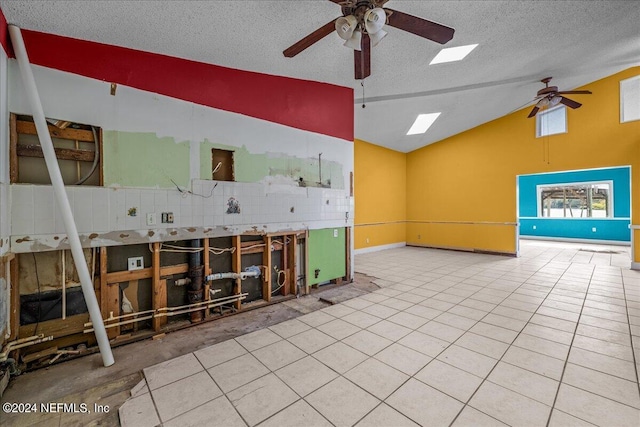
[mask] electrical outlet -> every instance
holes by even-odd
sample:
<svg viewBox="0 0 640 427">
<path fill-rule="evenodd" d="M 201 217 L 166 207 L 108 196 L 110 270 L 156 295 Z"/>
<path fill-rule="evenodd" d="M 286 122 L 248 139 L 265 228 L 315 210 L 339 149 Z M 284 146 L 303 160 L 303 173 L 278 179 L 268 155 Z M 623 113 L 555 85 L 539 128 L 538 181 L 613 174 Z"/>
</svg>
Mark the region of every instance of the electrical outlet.
<svg viewBox="0 0 640 427">
<path fill-rule="evenodd" d="M 130 257 L 132 258 L 128 258 L 128 270 L 130 271 L 135 270 L 139 270 L 144 268 L 144 262 L 143 257 Z"/>
<path fill-rule="evenodd" d="M 596 227 L 592 227 L 592 232 L 596 232 L 597 231 Z"/>
<path fill-rule="evenodd" d="M 147 213 L 146 216 L 146 222 L 148 226 L 155 225 L 156 225 L 157 222 L 156 213 Z"/>
<path fill-rule="evenodd" d="M 537 226 L 535 225 L 534 224 L 532 228 L 534 229 L 532 230 L 535 230 L 537 229 Z"/>
<path fill-rule="evenodd" d="M 366 238 L 366 244 L 369 244 L 370 240 L 369 238 Z"/>
<path fill-rule="evenodd" d="M 174 214 L 171 212 L 163 212 L 161 215 L 161 222 L 164 223 L 173 223 L 174 221 Z"/>
<path fill-rule="evenodd" d="M 421 235 L 419 233 L 417 236 L 418 241 L 419 240 L 421 239 Z"/>
<path fill-rule="evenodd" d="M 338 237 L 338 229 L 334 229 L 333 232 L 333 237 L 336 238 Z"/>
</svg>

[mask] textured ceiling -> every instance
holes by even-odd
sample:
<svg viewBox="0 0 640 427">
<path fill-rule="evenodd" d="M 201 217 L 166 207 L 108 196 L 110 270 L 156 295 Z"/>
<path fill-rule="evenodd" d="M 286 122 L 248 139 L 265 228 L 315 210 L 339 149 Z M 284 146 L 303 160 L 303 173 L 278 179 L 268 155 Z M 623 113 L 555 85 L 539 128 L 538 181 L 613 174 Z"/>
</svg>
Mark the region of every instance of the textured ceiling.
<svg viewBox="0 0 640 427">
<path fill-rule="evenodd" d="M 560 90 L 569 90 L 640 63 L 640 1 L 389 1 L 386 6 L 455 28 L 455 36 L 445 47 L 480 43 L 464 61 L 428 66 L 442 45 L 393 28 L 388 29 L 389 35 L 377 46 L 372 48 L 371 75 L 364 82 L 366 108 L 361 108 L 362 86 L 353 77 L 353 53 L 334 32 L 294 58 L 284 58 L 282 51 L 312 31 L 341 15 L 339 6 L 327 0 L 242 1 L 62 1 L 0 0 L 0 6 L 9 22 L 24 28 L 175 56 L 235 68 L 332 83 L 355 88 L 355 136 L 405 153 L 500 117 L 521 107 L 533 98 L 542 85 L 540 79 L 551 75 Z M 426 134 L 410 136 L 405 135 L 418 113 L 443 112 Z M 576 100 L 585 102 L 589 99 L 576 96 Z"/>
</svg>

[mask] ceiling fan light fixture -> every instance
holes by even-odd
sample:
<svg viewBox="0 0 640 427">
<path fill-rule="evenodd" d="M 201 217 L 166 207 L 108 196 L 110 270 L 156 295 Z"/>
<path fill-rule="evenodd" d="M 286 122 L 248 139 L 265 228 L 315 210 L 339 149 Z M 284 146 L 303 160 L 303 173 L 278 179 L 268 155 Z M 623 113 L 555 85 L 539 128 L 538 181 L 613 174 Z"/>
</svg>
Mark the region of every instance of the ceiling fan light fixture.
<svg viewBox="0 0 640 427">
<path fill-rule="evenodd" d="M 360 51 L 361 49 L 361 44 L 362 34 L 360 30 L 356 29 L 355 31 L 354 29 L 352 36 L 348 40 L 347 39 L 343 45 L 352 49 Z"/>
<path fill-rule="evenodd" d="M 558 95 L 554 95 L 549 101 L 549 106 L 550 108 L 555 106 L 559 104 L 562 99 L 562 97 Z"/>
<path fill-rule="evenodd" d="M 429 65 L 458 61 L 463 59 L 472 51 L 479 45 L 477 44 L 471 44 L 473 45 L 468 45 L 449 48 L 442 49 L 432 60 Z"/>
<path fill-rule="evenodd" d="M 539 108 L 543 108 L 549 106 L 550 102 L 548 98 L 546 97 L 543 98 L 535 105 Z"/>
<path fill-rule="evenodd" d="M 352 15 L 336 18 L 335 25 L 336 31 L 341 38 L 345 40 L 349 40 L 358 26 L 358 21 L 356 17 Z"/>
<path fill-rule="evenodd" d="M 371 35 L 381 31 L 386 22 L 386 14 L 383 9 L 378 7 L 366 11 L 364 17 L 364 22 L 367 33 Z"/>
<path fill-rule="evenodd" d="M 370 38 L 372 46 L 376 46 L 388 33 L 384 30 L 380 30 L 373 34 L 369 33 Z"/>
</svg>

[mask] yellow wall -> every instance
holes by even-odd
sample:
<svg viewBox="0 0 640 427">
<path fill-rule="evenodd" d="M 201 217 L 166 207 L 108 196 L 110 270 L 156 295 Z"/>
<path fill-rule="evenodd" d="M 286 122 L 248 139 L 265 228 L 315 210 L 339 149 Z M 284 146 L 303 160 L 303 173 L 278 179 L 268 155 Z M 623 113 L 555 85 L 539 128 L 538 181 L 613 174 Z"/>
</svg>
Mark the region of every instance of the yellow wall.
<svg viewBox="0 0 640 427">
<path fill-rule="evenodd" d="M 374 246 L 405 242 L 406 233 L 406 154 L 394 151 L 356 139 L 354 150 L 355 232 L 355 250 Z"/>
<path fill-rule="evenodd" d="M 635 67 L 580 88 L 591 90 L 593 95 L 576 95 L 570 97 L 583 103 L 581 108 L 567 111 L 568 133 L 540 138 L 535 137 L 535 119 L 527 119 L 530 107 L 407 154 L 406 166 L 407 196 L 407 244 L 463 248 L 512 253 L 516 251 L 515 228 L 516 216 L 516 175 L 626 165 L 632 165 L 632 192 L 636 195 L 632 201 L 632 224 L 640 224 L 640 142 L 640 121 L 620 124 L 619 103 L 619 81 L 640 74 L 640 67 Z M 636 262 L 640 262 L 640 230 L 635 230 Z M 358 169 L 358 151 L 356 145 L 356 172 Z"/>
</svg>

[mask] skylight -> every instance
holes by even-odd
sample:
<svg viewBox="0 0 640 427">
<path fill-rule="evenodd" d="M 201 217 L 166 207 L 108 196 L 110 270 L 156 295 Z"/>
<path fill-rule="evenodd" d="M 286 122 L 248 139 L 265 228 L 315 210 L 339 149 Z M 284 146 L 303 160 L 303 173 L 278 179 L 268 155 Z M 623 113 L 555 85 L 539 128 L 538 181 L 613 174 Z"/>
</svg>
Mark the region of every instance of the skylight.
<svg viewBox="0 0 640 427">
<path fill-rule="evenodd" d="M 461 46 L 450 48 L 446 48 L 441 50 L 434 58 L 430 63 L 430 65 L 441 63 L 451 62 L 458 61 L 463 59 L 474 49 L 479 45 L 477 44 L 473 44 L 471 45 Z"/>
<path fill-rule="evenodd" d="M 439 116 L 442 113 L 438 112 L 437 113 L 419 114 L 415 121 L 407 133 L 409 135 L 421 134 L 425 133 Z"/>
</svg>

